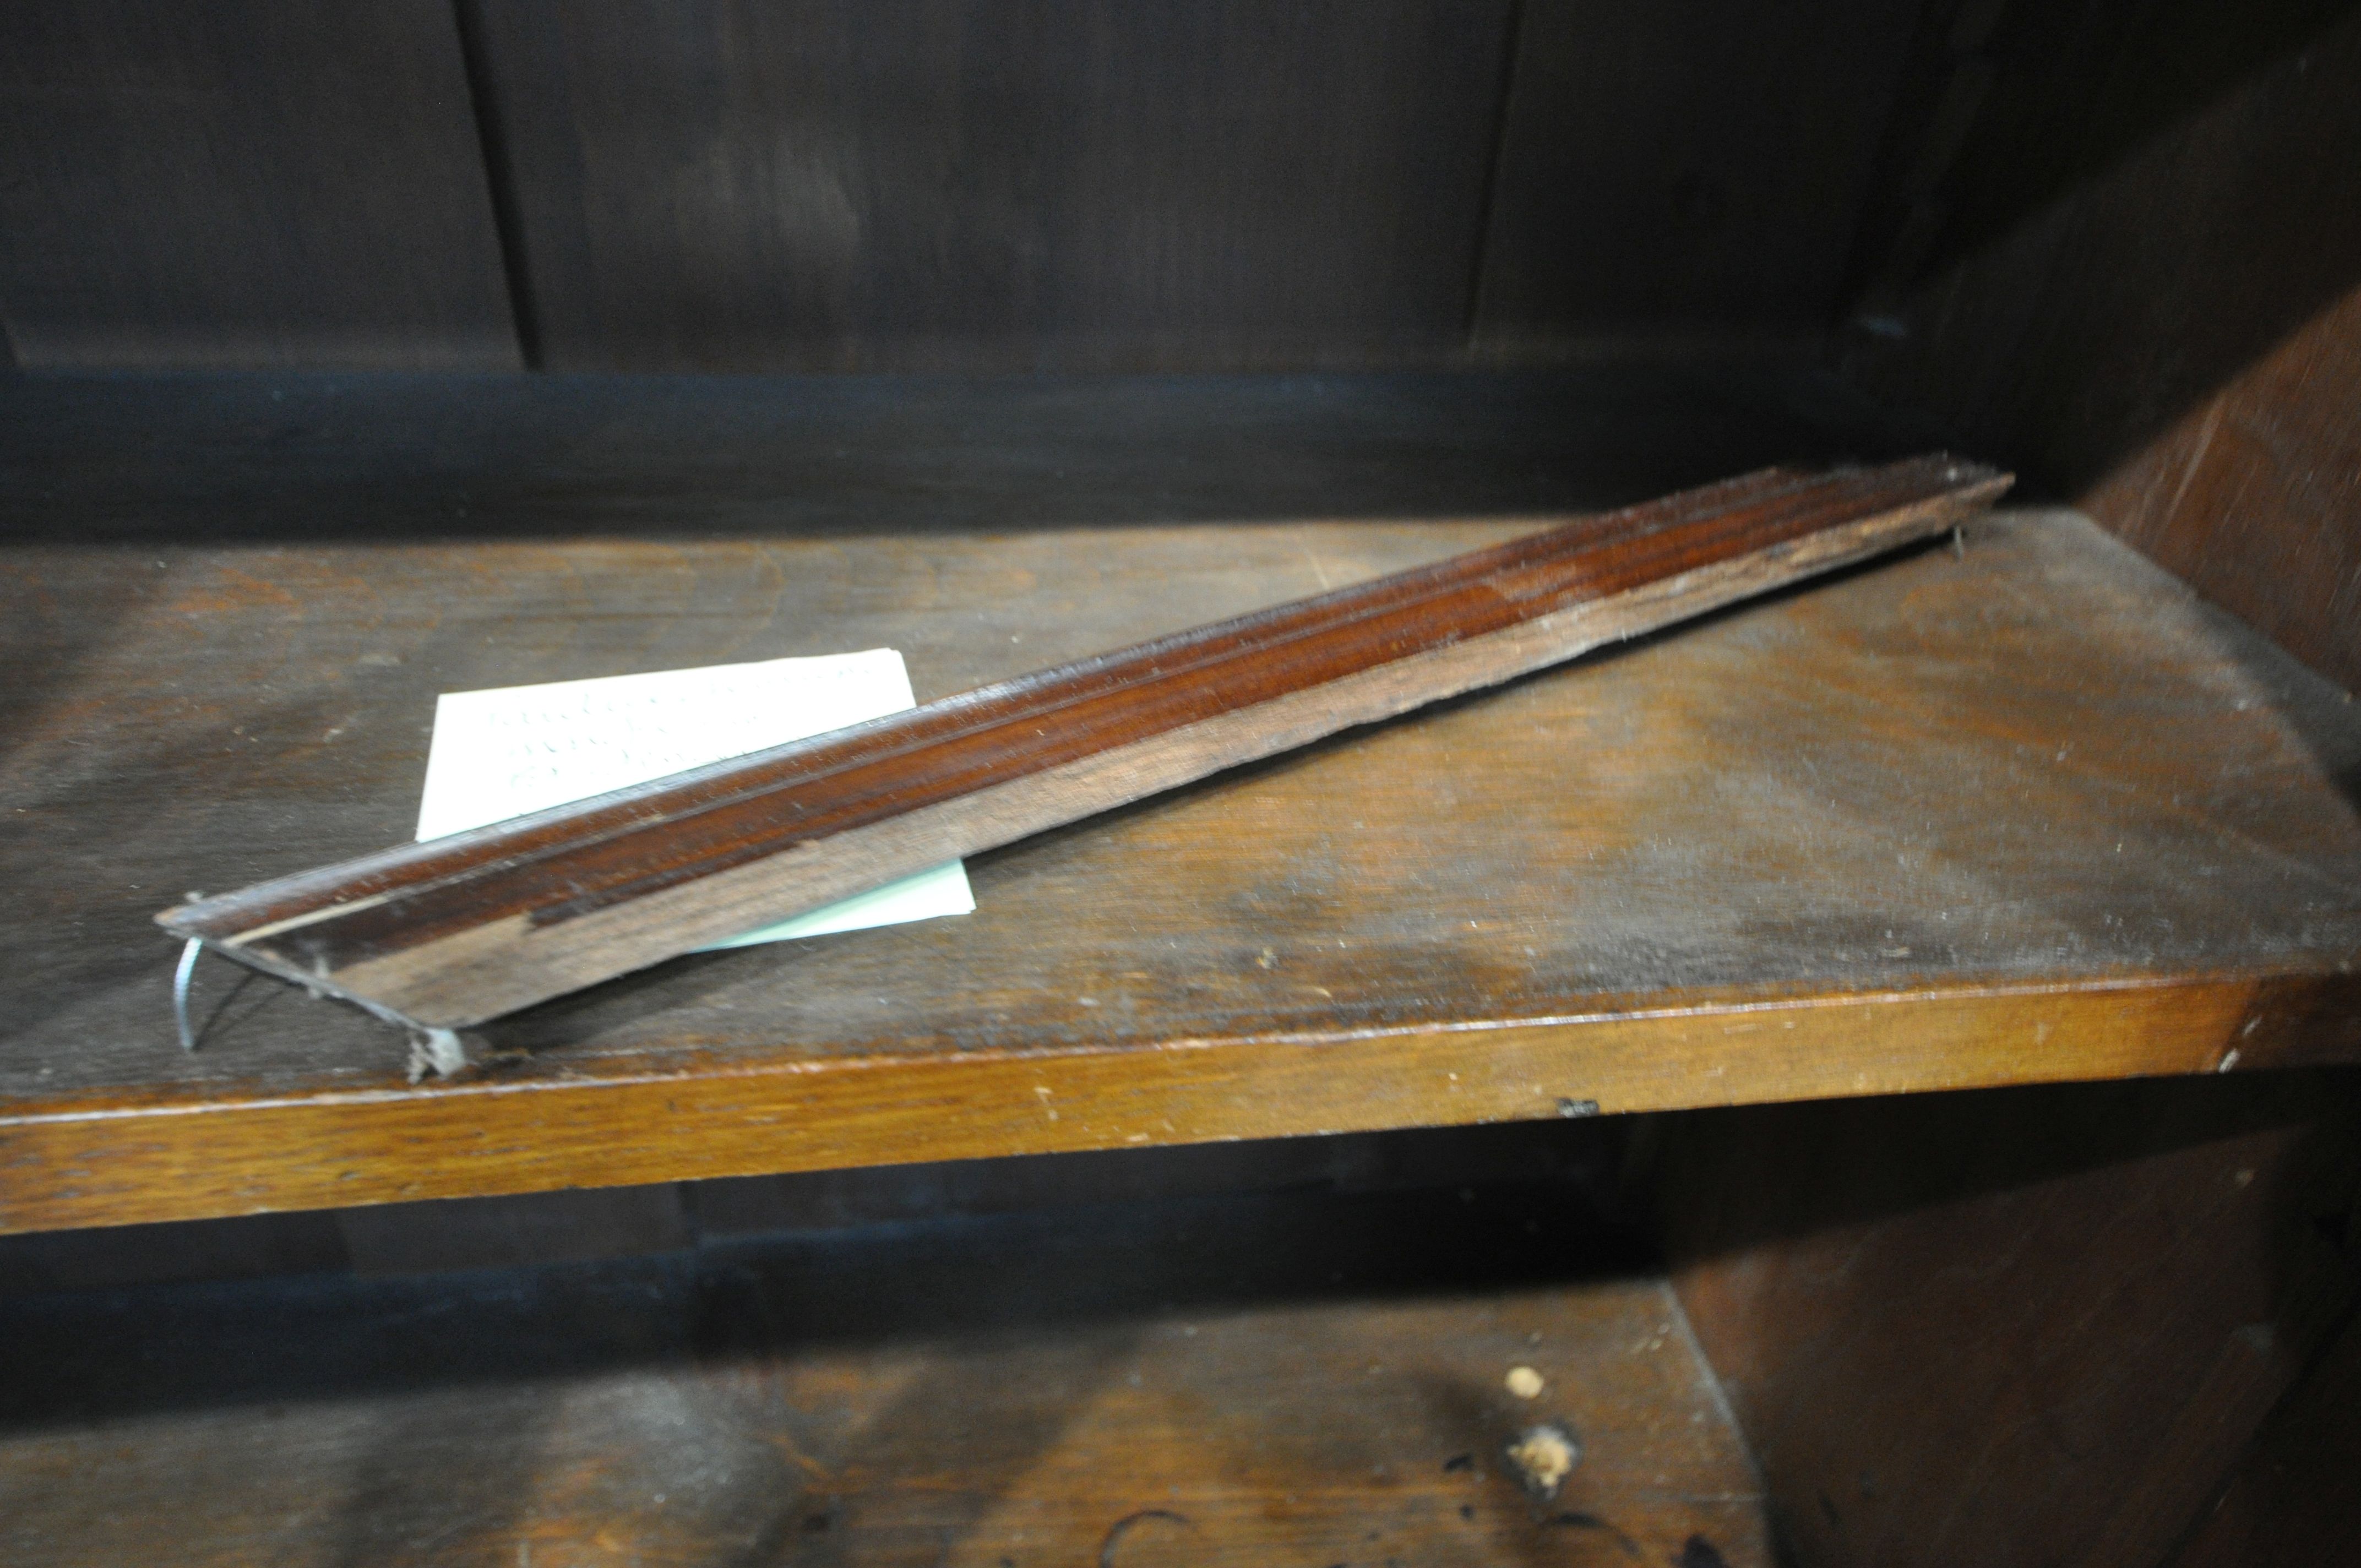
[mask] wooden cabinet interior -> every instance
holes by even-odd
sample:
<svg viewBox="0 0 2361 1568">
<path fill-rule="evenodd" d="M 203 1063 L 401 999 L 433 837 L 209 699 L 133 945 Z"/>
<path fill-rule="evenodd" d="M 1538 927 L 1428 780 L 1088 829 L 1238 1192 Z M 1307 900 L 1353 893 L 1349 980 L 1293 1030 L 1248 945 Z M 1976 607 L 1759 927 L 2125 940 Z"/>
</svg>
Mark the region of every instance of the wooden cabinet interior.
<svg viewBox="0 0 2361 1568">
<path fill-rule="evenodd" d="M 892 1168 L 136 1228 L 138 1250 L 93 1243 L 136 1233 L 69 1231 L 0 1239 L 0 1323 L 20 1354 L 0 1403 L 0 1538 L 21 1561 L 119 1562 L 170 1533 L 179 1561 L 309 1563 L 402 1558 L 431 1531 L 430 1562 L 637 1552 L 645 1560 L 1041 1561 L 1271 1562 L 1773 1561 L 1773 1533 L 1827 1561 L 2295 1562 L 2343 1517 L 2355 1299 L 2356 1084 L 2346 1073 L 2254 1074 Z M 1538 1421 L 1569 1429 L 1585 1456 L 1555 1497 L 1529 1496 L 1503 1453 Z M 1544 1384 L 1530 1400 L 1506 1387 L 1521 1366 Z M 137 1285 L 139 1269 L 213 1282 Z"/>
<path fill-rule="evenodd" d="M 2361 14 L 2343 0 L 1669 4 L 1037 5 L 987 25 L 955 0 L 388 4 L 327 17 L 277 1 L 77 0 L 0 16 L 0 933 L 1 1508 L 8 1561 L 1300 1563 L 2316 1563 L 2350 1546 L 2361 934 L 2361 204 L 2354 188 Z M 2022 504 L 1941 548 L 978 861 L 978 916 L 675 965 L 498 1025 L 494 1071 L 443 1089 L 404 1085 L 398 1036 L 207 978 L 203 1050 L 173 1048 L 159 904 L 401 838 L 435 691 L 891 644 L 928 696 L 1774 461 L 1893 455 L 1945 442 L 2027 477 Z M 1587 1446 L 1559 1497 L 1517 1491 L 1504 1444 L 1552 1418 Z"/>
</svg>

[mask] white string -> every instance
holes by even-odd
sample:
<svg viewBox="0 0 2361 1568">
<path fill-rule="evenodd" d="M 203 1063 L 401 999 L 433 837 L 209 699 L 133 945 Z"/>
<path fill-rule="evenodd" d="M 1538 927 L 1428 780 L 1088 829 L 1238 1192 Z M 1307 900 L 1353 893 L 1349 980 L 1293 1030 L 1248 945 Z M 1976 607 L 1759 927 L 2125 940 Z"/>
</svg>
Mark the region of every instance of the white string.
<svg viewBox="0 0 2361 1568">
<path fill-rule="evenodd" d="M 177 968 L 173 987 L 173 1003 L 180 1043 L 183 1051 L 192 1053 L 196 1047 L 196 1038 L 192 1026 L 189 1009 L 189 992 L 193 968 L 203 945 L 202 939 L 192 938 L 186 942 Z"/>
</svg>

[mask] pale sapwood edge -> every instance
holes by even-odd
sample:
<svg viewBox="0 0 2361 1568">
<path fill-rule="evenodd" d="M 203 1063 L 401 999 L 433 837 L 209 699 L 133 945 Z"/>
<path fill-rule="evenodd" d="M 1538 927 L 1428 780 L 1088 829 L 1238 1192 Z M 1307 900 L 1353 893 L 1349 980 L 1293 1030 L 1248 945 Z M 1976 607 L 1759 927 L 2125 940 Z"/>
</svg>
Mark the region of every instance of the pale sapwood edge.
<svg viewBox="0 0 2361 1568">
<path fill-rule="evenodd" d="M 2005 488 L 2005 477 L 1977 471 L 1977 482 L 1469 638 L 1124 744 L 552 923 L 536 925 L 529 914 L 507 915 L 335 969 L 303 970 L 258 945 L 277 932 L 347 913 L 385 894 L 346 902 L 209 942 L 219 952 L 308 990 L 348 1001 L 413 1033 L 412 1074 L 456 1071 L 466 1060 L 452 1032 L 829 904 L 950 859 L 981 852 L 1282 751 L 1529 673 L 1944 532 Z M 178 935 L 201 935 L 176 924 L 177 908 L 157 917 Z"/>
</svg>

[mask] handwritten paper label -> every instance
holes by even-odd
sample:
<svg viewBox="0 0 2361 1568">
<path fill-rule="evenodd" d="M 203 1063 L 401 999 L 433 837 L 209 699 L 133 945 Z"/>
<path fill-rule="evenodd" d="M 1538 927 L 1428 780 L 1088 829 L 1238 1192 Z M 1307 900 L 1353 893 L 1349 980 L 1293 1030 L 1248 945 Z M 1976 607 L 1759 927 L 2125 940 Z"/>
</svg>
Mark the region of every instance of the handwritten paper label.
<svg viewBox="0 0 2361 1568">
<path fill-rule="evenodd" d="M 916 702 L 900 652 L 882 650 L 449 694 L 438 697 L 417 830 L 423 841 L 910 708 Z M 975 907 L 962 863 L 955 861 L 718 945 L 725 948 L 971 912 Z"/>
</svg>

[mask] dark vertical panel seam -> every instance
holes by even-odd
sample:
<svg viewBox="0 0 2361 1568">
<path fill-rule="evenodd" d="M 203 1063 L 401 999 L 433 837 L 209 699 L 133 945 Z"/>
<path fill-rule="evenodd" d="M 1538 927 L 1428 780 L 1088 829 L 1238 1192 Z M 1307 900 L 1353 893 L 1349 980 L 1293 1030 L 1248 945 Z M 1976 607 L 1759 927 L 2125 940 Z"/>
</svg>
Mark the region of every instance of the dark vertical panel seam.
<svg viewBox="0 0 2361 1568">
<path fill-rule="evenodd" d="M 528 370 L 543 368 L 541 334 L 525 250 L 516 178 L 498 108 L 478 0 L 453 0 L 454 16 L 467 81 L 520 355 Z"/>
<path fill-rule="evenodd" d="M 1938 113 L 2008 7 L 2009 0 L 1922 1 L 1892 82 L 1879 84 L 1891 93 L 1881 120 L 1876 150 L 1845 238 L 1846 264 L 1825 315 L 1824 333 L 1833 346 L 1846 323 L 1897 284 L 1907 269 L 1906 241 L 1913 198 L 1930 200 L 1966 145 L 1974 122 L 1972 118 L 1939 167 L 1926 170 L 1926 189 L 1913 192 L 1911 172 L 1926 158 Z M 1971 39 L 1959 38 L 1961 21 L 1973 6 L 1982 19 Z"/>
<path fill-rule="evenodd" d="M 1481 188 L 1463 321 L 1463 352 L 1473 349 L 1482 305 L 1485 274 L 1496 217 L 1495 210 L 1509 135 L 1525 5 L 1525 0 L 1510 0 L 1504 35 L 1496 96 L 1498 107 L 1493 145 Z"/>
</svg>

